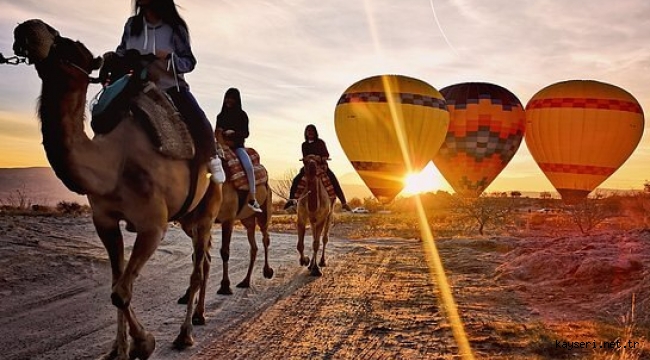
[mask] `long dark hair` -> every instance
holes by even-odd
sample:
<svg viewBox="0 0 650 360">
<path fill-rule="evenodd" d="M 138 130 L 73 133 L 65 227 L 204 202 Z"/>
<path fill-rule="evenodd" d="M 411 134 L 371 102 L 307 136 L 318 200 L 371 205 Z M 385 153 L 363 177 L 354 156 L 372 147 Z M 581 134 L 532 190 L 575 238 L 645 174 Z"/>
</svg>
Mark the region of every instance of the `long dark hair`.
<svg viewBox="0 0 650 360">
<path fill-rule="evenodd" d="M 189 30 L 187 24 L 178 12 L 177 7 L 173 0 L 151 0 L 149 7 L 157 14 L 161 17 L 162 21 L 172 27 L 177 32 L 182 26 L 189 35 Z M 144 26 L 142 7 L 137 0 L 133 0 L 135 18 L 139 21 L 133 21 L 131 24 L 131 34 L 138 35 L 142 33 Z"/>
<path fill-rule="evenodd" d="M 224 95 L 224 98 L 221 111 L 222 113 L 229 112 L 234 112 L 232 113 L 240 112 L 242 109 L 242 103 L 240 91 L 236 88 L 229 88 Z M 233 108 L 231 109 L 226 107 L 226 101 L 225 103 L 226 98 L 232 98 L 235 100 L 235 104 Z"/>
<path fill-rule="evenodd" d="M 314 140 L 315 140 L 319 139 L 319 135 L 315 125 L 314 124 L 310 124 L 305 127 L 304 134 L 305 141 L 307 141 L 309 140 L 307 136 L 307 130 L 311 129 L 312 130 L 314 131 L 314 136 L 315 134 Z"/>
</svg>

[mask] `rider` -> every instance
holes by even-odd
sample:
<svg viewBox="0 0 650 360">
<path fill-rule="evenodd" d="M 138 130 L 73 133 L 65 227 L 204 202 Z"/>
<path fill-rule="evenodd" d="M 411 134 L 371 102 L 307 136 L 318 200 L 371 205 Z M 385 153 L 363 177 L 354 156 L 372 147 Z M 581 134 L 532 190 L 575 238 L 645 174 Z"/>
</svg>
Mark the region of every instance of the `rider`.
<svg viewBox="0 0 650 360">
<path fill-rule="evenodd" d="M 147 68 L 149 77 L 158 87 L 169 95 L 186 123 L 191 134 L 197 144 L 196 159 L 201 162 L 207 162 L 214 182 L 222 184 L 225 180 L 225 173 L 217 153 L 211 124 L 191 93 L 183 74 L 191 72 L 197 63 L 190 46 L 189 31 L 187 25 L 178 12 L 174 0 L 135 0 L 134 5 L 134 15 L 129 18 L 125 25 L 121 41 L 116 50 L 117 55 L 125 56 L 128 50 L 136 50 L 141 54 L 153 54 L 156 58 Z"/>
<path fill-rule="evenodd" d="M 244 146 L 245 139 L 249 136 L 249 120 L 247 114 L 242 108 L 241 96 L 239 90 L 235 88 L 230 88 L 225 92 L 222 108 L 216 119 L 216 130 L 215 135 L 221 131 L 224 139 L 237 156 L 247 176 L 249 187 L 249 192 L 247 204 L 254 212 L 263 212 L 256 198 L 255 174 L 252 162 Z"/>
<path fill-rule="evenodd" d="M 329 153 L 325 142 L 319 138 L 317 129 L 314 124 L 310 124 L 305 127 L 304 134 L 305 140 L 302 144 L 302 154 L 303 158 L 309 155 L 316 155 L 320 156 L 325 163 L 329 157 Z M 336 177 L 328 166 L 326 172 L 334 188 L 335 192 L 341 202 L 343 210 L 351 211 L 351 207 L 347 204 L 345 196 L 339 183 Z M 293 179 L 288 200 L 284 207 L 285 210 L 297 206 L 297 201 L 295 198 L 295 194 L 300 181 L 304 175 L 304 167 L 302 167 L 296 177 Z"/>
</svg>

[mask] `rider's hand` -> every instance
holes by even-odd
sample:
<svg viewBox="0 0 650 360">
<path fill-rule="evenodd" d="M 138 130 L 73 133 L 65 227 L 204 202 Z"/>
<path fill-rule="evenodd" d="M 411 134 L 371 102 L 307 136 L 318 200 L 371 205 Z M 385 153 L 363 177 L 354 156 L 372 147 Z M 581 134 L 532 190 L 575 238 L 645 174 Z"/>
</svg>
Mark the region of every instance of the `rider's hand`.
<svg viewBox="0 0 650 360">
<path fill-rule="evenodd" d="M 158 59 L 162 59 L 165 60 L 169 58 L 170 52 L 162 50 L 157 50 L 155 54 Z"/>
</svg>

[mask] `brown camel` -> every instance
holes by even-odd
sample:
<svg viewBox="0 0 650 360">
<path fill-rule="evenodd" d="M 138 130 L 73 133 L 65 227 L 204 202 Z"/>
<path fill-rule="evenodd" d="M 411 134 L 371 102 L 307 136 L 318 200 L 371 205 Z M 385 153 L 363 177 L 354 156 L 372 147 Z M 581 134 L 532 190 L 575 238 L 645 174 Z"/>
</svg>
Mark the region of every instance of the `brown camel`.
<svg viewBox="0 0 650 360">
<path fill-rule="evenodd" d="M 98 235 L 107 250 L 112 270 L 112 302 L 117 308 L 117 337 L 112 349 L 103 359 L 147 359 L 155 350 L 155 338 L 139 322 L 131 305 L 134 281 L 165 235 L 170 219 L 177 215 L 185 231 L 192 239 L 196 260 L 190 280 L 190 298 L 194 299 L 199 291 L 199 300 L 193 315 L 194 301 L 189 301 L 185 319 L 174 345 L 179 349 L 193 344 L 192 322 L 203 323 L 205 290 L 202 286 L 208 277 L 211 228 L 221 203 L 221 186 L 210 184 L 206 165 L 184 160 L 177 160 L 161 155 L 157 150 L 133 113 L 127 112 L 112 132 L 89 139 L 84 131 L 84 114 L 90 73 L 100 67 L 102 58 L 95 58 L 83 44 L 60 36 L 56 30 L 39 20 L 29 20 L 17 26 L 14 32 L 14 52 L 19 56 L 24 56 L 34 65 L 43 83 L 38 113 L 42 124 L 43 145 L 49 161 L 56 174 L 70 190 L 87 195 L 92 211 L 92 219 Z M 133 249 L 127 263 L 119 221 L 126 221 L 137 233 Z M 191 204 L 185 204 L 190 194 L 193 180 L 196 184 Z M 190 177 L 192 167 L 197 168 L 195 180 Z M 128 345 L 127 330 L 133 341 Z M 184 206 L 188 212 L 180 212 Z"/>
<path fill-rule="evenodd" d="M 330 198 L 324 184 L 320 177 L 324 173 L 326 164 L 321 163 L 321 157 L 316 155 L 308 155 L 303 160 L 307 185 L 305 189 L 307 195 L 302 195 L 298 201 L 297 208 L 297 224 L 298 238 L 297 249 L 299 253 L 299 260 L 301 265 L 308 266 L 312 276 L 321 276 L 322 274 L 319 267 L 326 267 L 325 252 L 329 237 L 329 231 L 332 219 L 333 208 L 336 198 Z M 306 225 L 309 221 L 313 238 L 312 246 L 313 252 L 311 260 L 304 253 L 304 240 L 306 229 Z M 321 235 L 323 244 L 322 253 L 319 264 L 316 261 L 321 239 Z"/>
<path fill-rule="evenodd" d="M 241 282 L 235 285 L 239 288 L 249 288 L 252 274 L 258 249 L 255 236 L 256 225 L 260 228 L 264 250 L 264 263 L 263 274 L 264 278 L 271 279 L 275 272 L 270 266 L 268 260 L 268 253 L 270 242 L 270 238 L 268 230 L 272 213 L 272 193 L 267 183 L 256 186 L 256 197 L 263 211 L 259 213 L 255 212 L 246 205 L 248 191 L 237 190 L 230 176 L 222 188 L 222 204 L 216 219 L 222 225 L 222 242 L 220 251 L 223 267 L 222 281 L 216 294 L 229 295 L 233 294 L 230 284 L 229 270 L 230 244 L 235 223 L 238 219 L 246 229 L 250 248 L 249 255 L 249 264 L 246 276 Z M 184 295 L 178 299 L 178 304 L 187 304 L 190 289 L 188 288 Z M 228 146 L 221 135 L 217 132 L 216 139 L 221 146 Z"/>
</svg>

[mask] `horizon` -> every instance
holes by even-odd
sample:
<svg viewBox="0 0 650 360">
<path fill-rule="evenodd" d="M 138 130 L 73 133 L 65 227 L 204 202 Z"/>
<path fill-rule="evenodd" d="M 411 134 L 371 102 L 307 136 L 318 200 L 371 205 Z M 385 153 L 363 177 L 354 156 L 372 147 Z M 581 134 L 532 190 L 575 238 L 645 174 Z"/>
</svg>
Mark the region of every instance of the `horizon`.
<svg viewBox="0 0 650 360">
<path fill-rule="evenodd" d="M 242 3 L 179 0 L 180 12 L 190 27 L 193 49 L 198 61 L 196 70 L 186 76 L 193 92 L 213 125 L 225 90 L 233 85 L 242 91 L 243 104 L 251 119 L 248 145 L 258 150 L 271 178 L 280 179 L 287 170 L 298 168 L 303 129 L 306 124 L 315 123 L 331 154 L 330 166 L 340 179 L 354 173 L 354 183 L 363 185 L 341 148 L 334 129 L 334 109 L 339 96 L 356 81 L 379 74 L 401 74 L 423 80 L 437 89 L 460 82 L 481 81 L 497 84 L 513 92 L 524 106 L 536 92 L 553 83 L 571 79 L 593 79 L 618 86 L 630 92 L 644 108 L 650 108 L 650 49 L 639 46 L 645 39 L 650 27 L 643 14 L 650 13 L 650 2 L 630 0 L 611 8 L 592 1 L 528 3 L 513 4 L 504 0 L 486 3 L 473 0 L 411 1 L 407 7 L 387 0 L 352 3 L 336 0 L 319 4 L 303 1 L 270 2 L 258 0 Z M 118 5 L 106 3 L 65 0 L 54 2 L 16 2 L 0 0 L 4 10 L 0 17 L 0 53 L 12 56 L 13 27 L 28 18 L 41 18 L 60 31 L 61 35 L 82 41 L 96 56 L 116 48 L 125 22 L 131 14 L 131 1 Z M 0 168 L 48 167 L 35 110 L 41 82 L 32 66 L 0 65 L 0 76 L 10 85 L 0 89 Z M 537 165 L 523 142 L 512 160 L 484 192 L 516 191 L 557 192 Z M 643 187 L 650 151 L 650 141 L 644 135 L 636 150 L 616 172 L 598 187 L 628 190 Z M 425 175 L 443 191 L 453 191 L 434 166 Z M 88 92 L 88 100 L 100 90 L 92 85 Z"/>
</svg>

